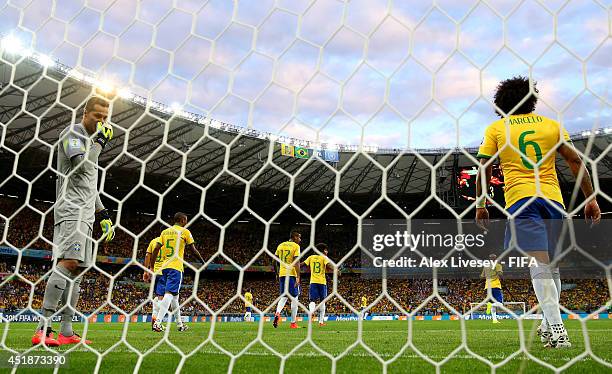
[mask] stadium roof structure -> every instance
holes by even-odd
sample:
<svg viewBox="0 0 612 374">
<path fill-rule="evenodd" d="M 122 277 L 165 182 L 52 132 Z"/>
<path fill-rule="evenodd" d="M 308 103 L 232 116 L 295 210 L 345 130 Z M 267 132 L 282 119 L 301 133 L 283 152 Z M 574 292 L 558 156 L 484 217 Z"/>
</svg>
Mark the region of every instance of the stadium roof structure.
<svg viewBox="0 0 612 374">
<path fill-rule="evenodd" d="M 198 115 L 182 112 L 125 92 L 120 92 L 113 104 L 111 122 L 116 126 L 115 135 L 111 145 L 101 156 L 101 165 L 108 166 L 107 180 L 120 185 L 130 179 L 139 178 L 134 171 L 145 169 L 145 183 L 159 181 L 167 184 L 179 176 L 183 167 L 185 177 L 199 186 L 218 185 L 242 185 L 240 178 L 252 181 L 251 188 L 273 190 L 287 190 L 291 182 L 287 175 L 296 175 L 294 191 L 334 193 L 337 178 L 333 170 L 342 170 L 338 183 L 339 194 L 379 194 L 384 182 L 387 194 L 429 194 L 434 183 L 438 192 L 452 191 L 455 183 L 458 170 L 475 166 L 473 157 L 477 148 L 409 150 L 362 147 L 363 153 L 354 152 L 359 148 L 352 146 L 332 146 L 339 151 L 339 162 L 334 164 L 317 159 L 303 159 L 281 155 L 280 142 L 313 147 L 312 143 L 296 139 L 280 138 L 271 134 L 227 124 Z M 56 142 L 60 131 L 80 116 L 85 100 L 97 89 L 95 80 L 56 62 L 50 62 L 39 56 L 21 57 L 4 53 L 0 62 L 0 122 L 4 127 L 0 159 L 15 159 L 15 153 L 21 153 L 18 168 L 28 174 L 55 163 L 50 158 L 51 150 L 50 145 Z M 612 180 L 612 158 L 609 153 L 612 136 L 610 128 L 573 135 L 573 142 L 582 153 L 590 146 L 589 157 L 598 160 L 596 171 L 599 179 Z M 557 171 L 562 184 L 574 180 L 564 162 L 557 162 Z M 387 168 L 386 177 L 375 163 Z M 438 166 L 434 174 L 429 164 Z M 266 162 L 270 156 L 274 166 Z M 224 166 L 232 173 L 223 173 Z"/>
</svg>

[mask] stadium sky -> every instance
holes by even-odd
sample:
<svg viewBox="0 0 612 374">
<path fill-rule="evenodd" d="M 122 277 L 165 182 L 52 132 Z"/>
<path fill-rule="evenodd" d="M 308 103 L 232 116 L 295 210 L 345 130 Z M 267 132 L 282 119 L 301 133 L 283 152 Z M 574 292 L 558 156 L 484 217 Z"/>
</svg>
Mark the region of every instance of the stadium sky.
<svg viewBox="0 0 612 374">
<path fill-rule="evenodd" d="M 240 1 L 212 0 L 203 8 L 200 1 L 170 1 L 96 0 L 56 0 L 11 1 L 0 1 L 0 34 L 13 34 L 32 47 L 84 72 L 91 72 L 133 92 L 169 104 L 180 103 L 185 110 L 207 114 L 225 122 L 303 139 L 346 144 L 364 144 L 392 147 L 432 148 L 479 145 L 485 126 L 496 118 L 490 103 L 495 85 L 501 79 L 528 72 L 530 63 L 541 94 L 539 113 L 561 119 L 570 133 L 612 125 L 610 104 L 612 47 L 609 28 L 610 1 L 525 1 L 518 8 L 513 0 L 490 0 L 475 7 L 476 0 L 439 0 L 435 8 L 427 1 L 318 0 Z M 556 41 L 554 29 L 552 13 L 557 13 Z M 584 65 L 576 57 L 588 60 Z"/>
</svg>

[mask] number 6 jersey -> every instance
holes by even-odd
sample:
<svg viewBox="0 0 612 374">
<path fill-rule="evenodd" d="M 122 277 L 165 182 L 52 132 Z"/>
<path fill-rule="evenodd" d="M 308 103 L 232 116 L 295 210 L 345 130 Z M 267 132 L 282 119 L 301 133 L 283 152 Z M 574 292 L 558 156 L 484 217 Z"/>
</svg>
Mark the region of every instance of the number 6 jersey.
<svg viewBox="0 0 612 374">
<path fill-rule="evenodd" d="M 534 196 L 544 197 L 563 204 L 563 200 L 555 168 L 556 149 L 561 144 L 560 139 L 561 134 L 566 142 L 570 140 L 569 135 L 558 122 L 543 116 L 533 113 L 528 114 L 515 115 L 495 121 L 487 127 L 483 141 L 478 152 L 477 158 L 491 158 L 499 151 L 500 165 L 504 174 L 506 209 L 522 198 Z M 537 185 L 534 171 L 539 162 L 539 189 Z M 509 140 L 507 145 L 507 135 L 509 135 Z"/>
</svg>

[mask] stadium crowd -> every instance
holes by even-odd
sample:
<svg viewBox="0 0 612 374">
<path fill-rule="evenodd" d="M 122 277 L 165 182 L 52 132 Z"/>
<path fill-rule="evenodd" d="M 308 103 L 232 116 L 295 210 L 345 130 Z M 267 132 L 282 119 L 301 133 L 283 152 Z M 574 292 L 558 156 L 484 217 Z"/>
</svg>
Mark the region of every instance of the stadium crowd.
<svg viewBox="0 0 612 374">
<path fill-rule="evenodd" d="M 441 314 L 449 311 L 442 300 L 463 314 L 470 309 L 470 304 L 483 300 L 486 294 L 480 279 L 440 280 L 438 285 L 439 295 L 422 304 L 432 293 L 432 280 L 410 280 L 390 279 L 387 283 L 387 292 L 383 293 L 381 280 L 362 279 L 361 275 L 342 273 L 338 279 L 338 293 L 344 300 L 334 297 L 327 303 L 327 313 L 351 313 L 349 305 L 360 310 L 361 297 L 366 296 L 370 304 L 376 300 L 370 311 L 376 313 L 393 312 L 399 310 L 390 297 L 408 313 L 418 308 L 420 314 Z M 146 303 L 150 286 L 141 282 L 141 271 L 135 265 L 123 271 L 120 266 L 103 264 L 100 268 L 112 275 L 121 274 L 111 284 L 110 279 L 96 269 L 88 271 L 83 282 L 79 308 L 85 312 L 122 310 L 129 312 L 141 308 L 142 312 L 150 312 L 150 303 Z M 41 212 L 50 212 L 44 217 L 29 207 L 23 208 L 24 202 L 17 199 L 0 198 L 0 215 L 12 218 L 8 224 L 0 219 L 0 230 L 7 230 L 6 242 L 0 242 L 0 246 L 10 245 L 17 248 L 30 248 L 51 250 L 52 230 L 52 211 L 49 202 L 34 201 L 29 204 Z M 224 271 L 219 278 L 219 272 L 206 271 L 201 278 L 194 296 L 193 289 L 193 276 L 187 270 L 181 295 L 182 302 L 191 298 L 183 307 L 184 314 L 205 314 L 222 309 L 226 313 L 240 313 L 244 307 L 243 301 L 236 297 L 238 282 L 229 277 L 237 272 Z M 0 261 L 0 278 L 13 277 L 0 287 L 0 310 L 22 309 L 27 307 L 40 308 L 45 284 L 43 277 L 50 269 L 50 260 L 33 262 L 24 256 L 19 268 L 19 276 L 13 276 L 16 258 Z M 157 236 L 163 226 L 158 223 L 151 226 L 152 216 L 133 214 L 121 221 L 115 238 L 111 243 L 98 245 L 98 256 L 135 257 L 142 261 L 149 241 Z M 226 229 L 222 252 L 240 265 L 248 263 L 263 247 L 264 225 L 237 224 Z M 565 283 L 576 285 L 562 293 L 561 303 L 570 310 L 591 312 L 598 309 L 609 300 L 606 281 L 599 279 L 566 280 Z M 218 254 L 220 229 L 200 217 L 190 224 L 190 228 L 199 250 L 205 259 L 218 264 L 228 264 L 228 260 Z M 270 273 L 259 273 L 257 277 L 248 277 L 243 289 L 251 289 L 255 299 L 255 305 L 263 310 L 274 304 L 277 297 L 276 281 Z M 354 246 L 356 234 L 343 228 L 328 226 L 315 240 L 327 242 L 331 248 L 330 257 L 338 260 Z M 537 303 L 529 279 L 503 281 L 506 301 L 526 302 L 528 309 Z M 287 239 L 286 229 L 271 225 L 269 243 L 270 248 Z M 355 253 L 344 260 L 341 268 L 360 267 L 360 254 Z M 267 254 L 260 254 L 252 265 L 273 265 L 274 259 Z M 306 304 L 309 276 L 303 276 L 301 300 Z M 309 226 L 303 226 L 302 236 L 306 242 L 309 237 Z M 27 304 L 32 286 L 34 290 L 31 306 Z M 94 229 L 94 237 L 101 235 L 97 224 Z M 186 261 L 194 261 L 188 256 Z"/>
<path fill-rule="evenodd" d="M 189 225 L 197 247 L 205 260 L 220 264 L 231 264 L 228 258 L 242 266 L 247 265 L 254 257 L 258 258 L 251 265 L 272 265 L 275 261 L 269 254 L 263 253 L 259 255 L 264 243 L 264 225 L 257 225 L 238 223 L 232 224 L 225 232 L 222 252 L 224 256 L 220 255 L 219 246 L 221 232 L 219 228 L 200 216 Z M 53 212 L 49 203 L 34 201 L 28 204 L 41 212 L 48 212 L 44 217 L 29 207 L 22 208 L 25 202 L 15 199 L 0 198 L 0 214 L 6 217 L 12 217 L 9 223 L 0 222 L 0 229 L 6 226 L 7 232 L 6 242 L 0 241 L 0 246 L 11 246 L 19 249 L 24 248 L 51 250 L 53 234 Z M 119 226 L 116 230 L 115 238 L 109 243 L 100 242 L 97 249 L 97 255 L 131 258 L 136 254 L 136 259 L 144 259 L 149 242 L 160 234 L 165 225 L 158 223 L 150 227 L 153 217 L 141 214 L 131 214 L 116 222 Z M 335 253 L 347 253 L 355 244 L 357 234 L 329 226 L 317 236 L 317 241 L 326 242 Z M 268 240 L 270 252 L 274 252 L 277 244 L 288 239 L 288 231 L 272 226 Z M 359 263 L 359 256 L 353 256 L 345 262 L 345 266 L 353 266 Z M 100 226 L 94 225 L 93 238 L 101 237 Z M 302 231 L 305 241 L 309 236 L 309 226 L 304 226 Z M 185 259 L 191 262 L 195 260 L 188 252 Z M 42 225 L 42 235 L 38 234 L 38 229 Z"/>
<path fill-rule="evenodd" d="M 388 313 L 400 311 L 391 298 L 408 313 L 418 308 L 418 314 L 427 315 L 450 313 L 443 300 L 462 314 L 470 310 L 470 303 L 482 302 L 487 294 L 480 279 L 464 279 L 440 280 L 438 284 L 439 296 L 424 302 L 433 292 L 432 280 L 413 280 L 387 279 L 387 293 L 383 293 L 382 280 L 366 279 L 356 274 L 342 274 L 338 279 L 337 291 L 344 301 L 334 295 L 327 303 L 327 313 L 352 313 L 349 305 L 360 311 L 361 297 L 365 295 L 369 303 L 373 305 L 369 311 L 375 313 Z M 110 267 L 102 266 L 103 271 L 116 277 L 113 282 L 101 272 L 93 268 L 84 275 L 79 307 L 84 313 L 101 312 L 127 312 L 150 313 L 150 305 L 148 301 L 150 285 L 141 281 L 141 270 L 133 266 L 123 271 L 117 266 Z M 186 315 L 204 315 L 214 311 L 225 313 L 242 313 L 245 303 L 237 294 L 238 287 L 236 272 L 204 272 L 193 295 L 194 280 L 193 274 L 186 273 L 181 294 L 182 312 Z M 0 310 L 13 310 L 27 308 L 40 309 L 45 285 L 44 275 L 49 269 L 49 264 L 21 264 L 19 271 L 21 278 L 13 275 L 15 270 L 14 265 L 0 261 L 0 277 L 4 282 L 0 289 Z M 596 311 L 608 302 L 609 294 L 605 279 L 580 279 L 563 281 L 569 289 L 562 291 L 561 304 L 570 310 L 588 312 Z M 274 306 L 278 295 L 276 281 L 271 274 L 246 274 L 243 292 L 250 289 L 254 296 L 254 305 L 264 311 L 270 306 Z M 502 282 L 506 301 L 525 302 L 528 309 L 535 305 L 536 301 L 529 279 L 513 279 Z M 300 301 L 307 305 L 308 275 L 302 278 Z M 28 304 L 32 286 L 34 290 L 32 304 Z"/>
</svg>

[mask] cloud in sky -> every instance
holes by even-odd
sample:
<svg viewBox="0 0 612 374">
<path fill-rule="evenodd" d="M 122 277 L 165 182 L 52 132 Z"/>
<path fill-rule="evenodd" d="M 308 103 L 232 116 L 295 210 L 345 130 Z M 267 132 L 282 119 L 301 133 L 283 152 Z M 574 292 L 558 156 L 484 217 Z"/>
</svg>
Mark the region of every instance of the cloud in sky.
<svg viewBox="0 0 612 374">
<path fill-rule="evenodd" d="M 362 142 L 387 147 L 446 147 L 478 145 L 486 125 L 497 118 L 490 103 L 497 82 L 510 76 L 532 74 L 540 90 L 539 112 L 562 120 L 570 132 L 611 125 L 609 76 L 612 47 L 608 32 L 608 11 L 594 2 L 550 0 L 545 2 L 504 0 L 440 0 L 436 2 L 394 2 L 390 7 L 387 0 L 354 0 L 347 2 L 332 0 L 263 0 L 255 2 L 164 0 L 137 3 L 131 0 L 55 0 L 25 1 L 0 1 L 0 34 L 13 33 L 40 52 L 50 54 L 65 63 L 107 79 L 157 101 L 183 104 L 187 109 L 209 115 L 226 122 L 304 139 L 351 144 Z M 553 14 L 558 12 L 555 41 Z M 507 45 L 502 37 L 505 25 Z"/>
</svg>

